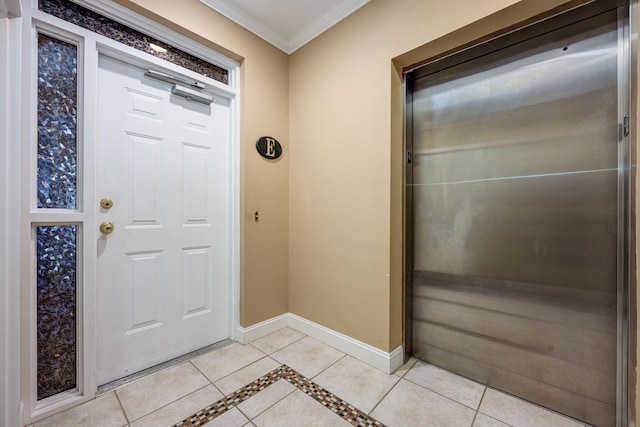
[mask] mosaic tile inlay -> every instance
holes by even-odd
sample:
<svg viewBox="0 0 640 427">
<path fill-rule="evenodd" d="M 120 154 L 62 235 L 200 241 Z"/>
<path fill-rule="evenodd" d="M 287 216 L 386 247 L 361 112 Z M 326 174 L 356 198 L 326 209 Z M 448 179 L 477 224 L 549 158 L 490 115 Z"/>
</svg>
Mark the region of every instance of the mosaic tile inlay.
<svg viewBox="0 0 640 427">
<path fill-rule="evenodd" d="M 38 6 L 41 11 L 101 35 L 185 68 L 228 85 L 228 71 L 220 67 L 203 60 L 160 41 L 80 6 L 68 0 L 39 0 Z M 159 52 L 152 48 L 151 43 L 167 51 Z"/>
<path fill-rule="evenodd" d="M 37 319 L 37 398 L 42 399 L 76 387 L 76 245 L 77 227 L 73 225 L 48 225 L 36 227 L 36 245 Z"/>
<path fill-rule="evenodd" d="M 53 208 L 76 209 L 77 182 L 77 47 L 43 34 L 38 34 L 38 88 L 37 111 L 38 134 L 37 171 L 37 208 Z"/>
<path fill-rule="evenodd" d="M 173 427 L 201 426 L 216 418 L 278 381 L 285 380 L 309 396 L 313 398 L 327 408 L 353 425 L 359 427 L 384 426 L 383 424 L 311 381 L 286 365 L 281 366 L 229 395 L 208 406 L 195 414 L 174 425 Z"/>
</svg>

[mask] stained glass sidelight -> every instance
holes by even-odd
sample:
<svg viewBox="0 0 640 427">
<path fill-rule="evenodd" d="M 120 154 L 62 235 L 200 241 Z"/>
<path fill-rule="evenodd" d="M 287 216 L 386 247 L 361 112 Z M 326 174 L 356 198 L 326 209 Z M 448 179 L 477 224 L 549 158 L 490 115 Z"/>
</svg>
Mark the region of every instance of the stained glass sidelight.
<svg viewBox="0 0 640 427">
<path fill-rule="evenodd" d="M 77 204 L 77 47 L 43 34 L 38 34 L 38 115 L 37 188 L 37 208 L 52 208 L 75 209 Z"/>
<path fill-rule="evenodd" d="M 38 399 L 42 399 L 76 387 L 76 344 L 77 250 L 77 225 L 47 225 L 36 227 L 36 250 L 37 262 L 36 266 L 37 288 L 37 389 Z"/>
</svg>

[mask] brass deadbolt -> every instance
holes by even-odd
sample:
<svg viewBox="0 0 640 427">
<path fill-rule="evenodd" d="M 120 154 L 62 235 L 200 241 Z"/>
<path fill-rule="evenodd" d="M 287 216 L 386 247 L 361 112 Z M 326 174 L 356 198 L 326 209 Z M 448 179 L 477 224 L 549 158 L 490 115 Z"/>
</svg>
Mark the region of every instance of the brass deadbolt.
<svg viewBox="0 0 640 427">
<path fill-rule="evenodd" d="M 110 209 L 112 206 L 113 208 L 113 202 L 111 199 L 107 198 L 103 198 L 100 202 L 100 206 L 105 209 Z"/>
<path fill-rule="evenodd" d="M 114 226 L 112 223 L 108 222 L 105 222 L 100 225 L 100 230 L 102 233 L 107 235 L 112 233 L 114 230 Z"/>
</svg>

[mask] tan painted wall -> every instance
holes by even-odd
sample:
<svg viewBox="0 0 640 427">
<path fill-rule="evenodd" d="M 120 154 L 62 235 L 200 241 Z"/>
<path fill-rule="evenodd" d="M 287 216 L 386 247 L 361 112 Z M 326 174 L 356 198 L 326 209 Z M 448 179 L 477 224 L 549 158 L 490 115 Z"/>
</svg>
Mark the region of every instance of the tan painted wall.
<svg viewBox="0 0 640 427">
<path fill-rule="evenodd" d="M 243 219 L 241 223 L 241 326 L 249 326 L 288 311 L 288 186 L 289 174 L 288 93 L 288 56 L 284 53 L 196 0 L 116 0 L 120 3 L 172 28 L 241 62 L 241 135 L 241 208 Z M 256 139 L 264 135 L 274 136 L 282 145 L 284 154 L 277 162 L 266 162 L 254 149 Z M 260 211 L 260 221 L 255 223 L 252 216 L 255 210 Z"/>
<path fill-rule="evenodd" d="M 446 51 L 560 5 L 567 0 L 419 0 L 375 0 L 288 58 L 285 54 L 201 4 L 198 0 L 116 0 L 241 62 L 242 226 L 242 274 L 241 325 L 248 326 L 285 312 L 290 311 L 386 351 L 391 351 L 402 342 L 402 105 L 401 68 Z M 283 145 L 285 153 L 281 161 L 272 165 L 262 160 L 252 148 L 256 137 L 267 134 L 277 137 Z M 261 212 L 261 222 L 253 223 L 253 211 Z"/>
<path fill-rule="evenodd" d="M 469 1 L 374 0 L 357 12 L 292 55 L 290 59 L 290 137 L 292 142 L 290 172 L 290 311 L 386 351 L 390 351 L 402 343 L 402 247 L 401 174 L 402 162 L 401 81 L 391 59 L 513 4 L 515 0 Z"/>
<path fill-rule="evenodd" d="M 456 0 L 451 1 L 373 0 L 370 4 L 292 55 L 290 61 L 290 136 L 292 143 L 290 182 L 290 311 L 387 351 L 393 350 L 402 340 L 402 139 L 401 69 L 558 7 L 567 7 L 567 0 L 482 1 Z M 630 398 L 634 412 L 640 411 L 636 376 L 632 376 Z M 638 117 L 637 102 L 640 91 L 635 81 L 634 117 Z M 636 367 L 636 343 L 634 339 L 629 345 L 634 352 L 629 362 Z M 639 317 L 631 332 L 638 333 Z"/>
<path fill-rule="evenodd" d="M 290 137 L 292 142 L 290 172 L 290 259 L 289 291 L 290 311 L 386 351 L 391 351 L 402 343 L 402 104 L 401 69 L 529 18 L 566 2 L 566 0 L 496 0 L 479 2 L 466 0 L 372 0 L 369 4 L 292 55 L 290 61 Z"/>
<path fill-rule="evenodd" d="M 242 208 L 241 325 L 248 326 L 289 311 L 389 352 L 402 341 L 402 107 L 401 68 L 465 43 L 561 4 L 564 0 L 496 0 L 479 2 L 467 0 L 375 0 L 290 57 L 195 0 L 116 0 L 120 3 L 241 61 L 241 190 Z M 265 133 L 277 137 L 283 146 L 285 154 L 279 163 L 267 163 L 252 149 L 256 138 Z M 253 211 L 261 212 L 261 222 L 253 223 Z"/>
</svg>

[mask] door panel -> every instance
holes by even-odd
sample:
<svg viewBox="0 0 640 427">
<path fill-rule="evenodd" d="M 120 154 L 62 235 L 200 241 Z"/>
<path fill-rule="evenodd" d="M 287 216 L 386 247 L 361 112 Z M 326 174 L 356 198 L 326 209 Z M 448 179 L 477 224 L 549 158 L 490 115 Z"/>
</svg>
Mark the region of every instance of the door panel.
<svg viewBox="0 0 640 427">
<path fill-rule="evenodd" d="M 98 382 L 103 384 L 227 338 L 228 328 L 230 193 L 229 170 L 229 100 L 218 96 L 211 105 L 197 104 L 171 94 L 169 84 L 144 77 L 144 70 L 104 56 L 99 61 L 99 86 L 98 197 L 113 199 L 113 208 L 100 210 L 99 222 L 112 222 L 116 228 L 110 235 L 98 234 Z"/>
<path fill-rule="evenodd" d="M 412 91 L 413 156 L 411 196 L 413 201 L 412 346 L 414 356 L 600 427 L 616 424 L 616 393 L 619 257 L 619 169 L 618 112 L 618 22 L 615 10 L 431 74 L 422 71 Z"/>
</svg>

